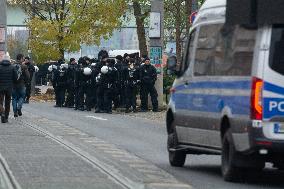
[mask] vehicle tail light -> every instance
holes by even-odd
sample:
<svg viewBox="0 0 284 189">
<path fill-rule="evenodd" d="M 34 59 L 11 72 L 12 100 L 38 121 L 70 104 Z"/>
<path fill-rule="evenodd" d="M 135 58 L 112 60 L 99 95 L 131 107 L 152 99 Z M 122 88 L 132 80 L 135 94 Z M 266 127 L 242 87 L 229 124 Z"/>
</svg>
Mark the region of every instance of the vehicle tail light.
<svg viewBox="0 0 284 189">
<path fill-rule="evenodd" d="M 263 110 L 262 101 L 263 82 L 262 80 L 255 77 L 253 77 L 252 82 L 251 100 L 251 119 L 258 120 L 262 120 L 263 115 L 262 110 Z"/>
<path fill-rule="evenodd" d="M 175 88 L 171 88 L 170 91 L 171 95 L 172 94 L 176 92 L 176 89 Z"/>
</svg>

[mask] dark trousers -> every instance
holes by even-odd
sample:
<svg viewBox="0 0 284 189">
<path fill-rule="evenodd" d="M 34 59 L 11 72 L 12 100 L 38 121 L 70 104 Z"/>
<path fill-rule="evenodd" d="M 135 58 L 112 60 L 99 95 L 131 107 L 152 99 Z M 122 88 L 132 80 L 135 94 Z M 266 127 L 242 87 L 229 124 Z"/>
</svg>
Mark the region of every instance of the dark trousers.
<svg viewBox="0 0 284 189">
<path fill-rule="evenodd" d="M 71 85 L 72 86 L 68 86 L 67 91 L 67 96 L 65 105 L 68 107 L 73 107 L 75 103 L 75 87 Z"/>
<path fill-rule="evenodd" d="M 81 85 L 79 88 L 78 95 L 79 102 L 78 104 L 78 108 L 80 109 L 84 109 L 85 103 L 85 97 L 86 93 L 87 89 L 86 91 L 86 87 L 85 85 Z"/>
<path fill-rule="evenodd" d="M 79 97 L 79 87 L 75 87 L 75 103 L 74 101 L 75 105 L 75 109 L 78 109 L 79 107 L 80 98 Z"/>
<path fill-rule="evenodd" d="M 10 107 L 11 101 L 11 97 L 12 93 L 11 90 L 2 90 L 4 91 L 0 91 L 0 112 L 1 116 L 5 116 L 7 118 L 9 117 Z M 5 108 L 4 106 L 5 104 Z"/>
<path fill-rule="evenodd" d="M 134 111 L 136 108 L 136 103 L 137 97 L 136 99 L 137 92 L 136 87 L 128 86 L 126 86 L 125 91 L 126 97 L 125 95 L 126 108 L 128 109 L 132 107 Z"/>
<path fill-rule="evenodd" d="M 92 108 L 97 108 L 97 88 L 99 87 L 95 86 L 92 86 L 92 90 L 91 94 L 92 92 L 91 96 L 92 94 L 92 100 L 91 98 L 92 104 Z"/>
<path fill-rule="evenodd" d="M 99 85 L 96 92 L 97 100 L 97 108 L 95 109 L 102 111 L 104 110 L 104 90 L 103 86 Z"/>
<path fill-rule="evenodd" d="M 93 93 L 94 91 L 92 87 L 92 85 L 88 84 L 86 87 L 85 91 L 86 93 L 86 100 L 85 102 L 87 110 L 89 110 L 94 107 L 93 101 L 95 94 Z"/>
<path fill-rule="evenodd" d="M 154 85 L 141 85 L 141 109 L 144 110 L 148 110 L 148 96 L 150 93 L 153 109 L 153 110 L 157 110 L 158 108 L 158 99 L 157 101 L 158 94 L 156 90 Z"/>
<path fill-rule="evenodd" d="M 29 100 L 31 96 L 31 83 L 27 84 L 26 85 L 26 96 L 25 100 L 28 101 L 29 101 Z"/>
<path fill-rule="evenodd" d="M 106 89 L 104 89 L 104 110 L 107 112 L 111 112 L 112 110 L 112 104 L 113 90 L 108 88 Z"/>
<path fill-rule="evenodd" d="M 59 87 L 55 86 L 57 87 L 53 86 L 54 90 L 55 97 L 56 105 L 59 106 Z"/>
<path fill-rule="evenodd" d="M 121 97 L 120 92 L 120 86 L 118 85 L 116 85 L 113 91 L 112 100 L 114 104 L 114 108 L 119 108 L 120 106 L 120 95 Z"/>
<path fill-rule="evenodd" d="M 61 107 L 64 105 L 65 99 L 66 88 L 64 87 L 58 87 L 57 92 L 57 105 Z"/>
</svg>

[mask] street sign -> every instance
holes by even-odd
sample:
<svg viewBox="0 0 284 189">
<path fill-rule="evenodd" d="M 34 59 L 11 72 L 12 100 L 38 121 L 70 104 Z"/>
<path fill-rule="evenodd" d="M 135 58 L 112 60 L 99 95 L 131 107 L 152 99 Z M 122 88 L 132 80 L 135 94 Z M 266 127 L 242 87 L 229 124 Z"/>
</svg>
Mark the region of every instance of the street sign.
<svg viewBox="0 0 284 189">
<path fill-rule="evenodd" d="M 162 47 L 150 47 L 150 55 L 151 63 L 154 65 L 157 70 L 157 74 L 161 74 L 162 72 Z"/>
<path fill-rule="evenodd" d="M 197 15 L 197 12 L 196 11 L 192 13 L 189 18 L 190 24 L 194 24 L 193 23 Z"/>
<path fill-rule="evenodd" d="M 158 12 L 151 12 L 150 15 L 150 21 L 149 34 L 149 38 L 160 38 L 161 36 L 161 14 Z"/>
</svg>

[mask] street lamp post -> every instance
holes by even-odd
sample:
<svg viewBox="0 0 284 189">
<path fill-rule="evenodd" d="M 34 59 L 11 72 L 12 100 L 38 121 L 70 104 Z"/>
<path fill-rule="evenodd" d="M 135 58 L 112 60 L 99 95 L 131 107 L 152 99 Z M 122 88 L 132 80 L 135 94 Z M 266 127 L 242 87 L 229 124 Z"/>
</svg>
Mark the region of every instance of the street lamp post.
<svg viewBox="0 0 284 189">
<path fill-rule="evenodd" d="M 6 11 L 7 7 L 6 0 L 0 0 L 0 61 L 5 54 L 6 54 L 7 50 L 7 18 Z"/>
</svg>

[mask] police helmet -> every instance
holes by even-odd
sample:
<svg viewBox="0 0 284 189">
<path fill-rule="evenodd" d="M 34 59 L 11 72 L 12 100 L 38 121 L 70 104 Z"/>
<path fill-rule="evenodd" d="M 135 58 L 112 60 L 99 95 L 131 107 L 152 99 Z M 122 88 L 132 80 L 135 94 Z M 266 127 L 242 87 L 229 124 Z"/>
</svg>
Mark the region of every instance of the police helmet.
<svg viewBox="0 0 284 189">
<path fill-rule="evenodd" d="M 53 68 L 53 66 L 51 64 L 48 68 L 48 71 L 51 72 L 52 72 Z"/>
<path fill-rule="evenodd" d="M 38 72 L 39 70 L 38 66 L 34 66 L 36 74 Z"/>
<path fill-rule="evenodd" d="M 101 73 L 105 74 L 108 73 L 109 69 L 109 67 L 107 66 L 103 66 L 101 69 Z"/>
<path fill-rule="evenodd" d="M 91 69 L 87 67 L 88 68 L 84 68 L 83 73 L 83 74 L 89 76 L 87 75 L 91 75 L 92 71 Z"/>
<path fill-rule="evenodd" d="M 65 63 L 60 65 L 60 69 L 68 69 L 68 67 L 69 65 Z"/>
</svg>

